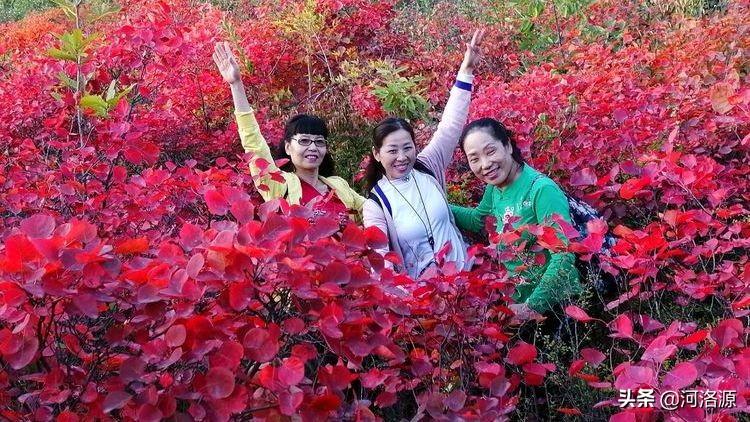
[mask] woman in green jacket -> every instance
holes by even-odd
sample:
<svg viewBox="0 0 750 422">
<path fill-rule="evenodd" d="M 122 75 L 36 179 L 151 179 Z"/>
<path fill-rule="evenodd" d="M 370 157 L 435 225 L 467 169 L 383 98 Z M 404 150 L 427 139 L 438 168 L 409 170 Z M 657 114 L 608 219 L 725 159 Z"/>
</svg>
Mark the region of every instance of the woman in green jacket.
<svg viewBox="0 0 750 422">
<path fill-rule="evenodd" d="M 252 108 L 249 103 L 240 75 L 239 67 L 228 43 L 216 43 L 213 59 L 224 80 L 230 85 L 233 98 L 238 129 L 244 151 L 253 154 L 250 164 L 250 171 L 254 182 L 264 200 L 269 201 L 273 199 L 284 198 L 291 204 L 308 205 L 314 210 L 314 216 L 325 214 L 337 216 L 342 223 L 347 222 L 350 213 L 358 220 L 361 216 L 362 208 L 365 198 L 352 189 L 344 179 L 333 175 L 333 161 L 327 144 L 328 130 L 324 121 L 316 116 L 301 114 L 293 117 L 286 123 L 284 139 L 275 157 L 271 153 L 269 146 L 261 133 Z M 286 158 L 290 161 L 280 169 L 274 164 L 274 158 L 279 159 Z M 280 172 L 281 178 L 274 178 L 272 174 Z"/>
<path fill-rule="evenodd" d="M 482 200 L 476 208 L 452 206 L 457 225 L 462 229 L 477 232 L 484 228 L 484 216 L 495 215 L 500 231 L 505 223 L 512 222 L 513 227 L 542 224 L 553 225 L 552 216 L 556 214 L 571 223 L 568 202 L 565 195 L 556 183 L 524 162 L 519 149 L 513 140 L 512 133 L 496 120 L 489 118 L 483 118 L 470 123 L 465 129 L 460 139 L 460 143 L 473 173 L 487 185 Z M 512 307 L 519 318 L 524 319 L 534 312 L 543 313 L 568 300 L 582 291 L 578 272 L 575 267 L 575 255 L 565 252 L 550 252 L 544 249 L 545 261 L 543 265 L 531 265 L 519 273 L 515 271 L 523 262 L 519 259 L 505 263 L 511 275 L 520 275 L 525 282 L 518 285 L 514 297 L 517 304 Z M 558 236 L 566 243 L 564 236 L 558 229 Z M 527 232 L 524 237 L 532 237 Z"/>
</svg>

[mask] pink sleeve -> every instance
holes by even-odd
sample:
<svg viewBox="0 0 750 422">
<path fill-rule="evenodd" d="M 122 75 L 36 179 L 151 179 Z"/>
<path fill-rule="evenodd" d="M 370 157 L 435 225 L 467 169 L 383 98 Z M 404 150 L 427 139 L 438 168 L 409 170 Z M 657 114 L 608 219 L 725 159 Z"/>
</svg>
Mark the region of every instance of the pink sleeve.
<svg viewBox="0 0 750 422">
<path fill-rule="evenodd" d="M 456 83 L 450 91 L 450 95 L 438 126 L 429 143 L 418 155 L 418 159 L 431 169 L 444 188 L 445 171 L 452 160 L 453 154 L 467 120 L 470 101 L 473 75 L 459 74 Z"/>
</svg>

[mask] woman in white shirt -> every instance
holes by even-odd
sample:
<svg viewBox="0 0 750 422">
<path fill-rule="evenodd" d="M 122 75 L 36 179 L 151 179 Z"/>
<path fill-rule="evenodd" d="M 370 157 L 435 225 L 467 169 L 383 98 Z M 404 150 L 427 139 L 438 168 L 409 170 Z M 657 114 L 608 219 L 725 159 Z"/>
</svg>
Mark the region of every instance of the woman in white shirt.
<svg viewBox="0 0 750 422">
<path fill-rule="evenodd" d="M 428 268 L 435 264 L 440 250 L 448 244 L 450 249 L 445 256 L 445 262 L 454 262 L 459 269 L 467 266 L 466 246 L 456 225 L 445 197 L 445 171 L 452 160 L 453 154 L 467 119 L 473 79 L 473 70 L 478 59 L 484 31 L 475 32 L 467 47 L 461 67 L 437 129 L 427 146 L 417 154 L 414 132 L 410 124 L 402 118 L 387 118 L 374 127 L 372 153 L 366 173 L 366 187 L 369 192 L 369 198 L 363 206 L 364 226 L 377 226 L 389 237 L 389 249 L 399 257 L 407 274 L 416 279 Z M 388 248 L 378 251 L 383 254 L 388 253 Z"/>
</svg>

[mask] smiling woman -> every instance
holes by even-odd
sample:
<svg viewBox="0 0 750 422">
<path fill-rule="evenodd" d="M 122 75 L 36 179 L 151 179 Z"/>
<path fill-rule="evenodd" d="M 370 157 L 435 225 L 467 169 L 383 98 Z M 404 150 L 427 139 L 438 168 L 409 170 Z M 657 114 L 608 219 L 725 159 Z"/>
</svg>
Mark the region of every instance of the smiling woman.
<svg viewBox="0 0 750 422">
<path fill-rule="evenodd" d="M 261 133 L 252 108 L 249 104 L 236 60 L 228 43 L 216 43 L 213 58 L 224 80 L 230 84 L 241 143 L 245 152 L 254 154 L 250 162 L 250 170 L 255 184 L 264 200 L 284 198 L 291 204 L 305 205 L 314 209 L 315 215 L 326 214 L 337 216 L 343 225 L 352 213 L 357 219 L 361 213 L 365 199 L 353 190 L 344 179 L 335 176 L 333 160 L 328 150 L 327 139 L 329 135 L 326 123 L 320 117 L 302 114 L 293 117 L 286 123 L 284 139 L 274 157 Z M 279 169 L 274 162 L 274 158 L 290 160 Z M 273 178 L 273 174 L 281 171 L 282 181 Z"/>
<path fill-rule="evenodd" d="M 460 141 L 472 171 L 478 179 L 487 184 L 483 198 L 477 208 L 468 208 L 450 205 L 457 223 L 461 229 L 478 232 L 485 227 L 484 217 L 492 215 L 497 218 L 497 230 L 502 231 L 507 223 L 515 227 L 526 225 L 552 224 L 552 215 L 558 215 L 567 222 L 571 222 L 568 202 L 563 192 L 556 183 L 525 163 L 510 131 L 499 121 L 489 118 L 483 118 L 470 123 L 463 132 Z M 551 253 L 544 249 L 544 264 L 525 267 L 520 259 L 504 263 L 510 272 L 520 276 L 525 280 L 516 288 L 514 312 L 521 317 L 528 315 L 530 311 L 545 312 L 567 301 L 582 291 L 579 281 L 579 274 L 574 264 L 576 259 L 571 253 L 563 252 Z M 523 241 L 527 242 L 531 236 L 525 232 Z M 559 237 L 568 242 L 562 233 L 558 233 Z M 528 242 L 529 250 L 534 242 Z"/>
<path fill-rule="evenodd" d="M 480 46 L 485 31 L 475 32 L 467 47 L 460 70 L 437 129 L 427 146 L 421 152 L 417 152 L 414 130 L 405 119 L 393 117 L 383 120 L 374 128 L 372 152 L 366 174 L 366 188 L 370 193 L 363 210 L 364 225 L 379 227 L 389 238 L 389 247 L 378 251 L 383 254 L 392 251 L 400 258 L 405 272 L 413 278 L 418 278 L 426 270 L 437 263 L 440 250 L 447 246 L 446 261 L 455 263 L 459 269 L 468 266 L 466 247 L 456 226 L 445 196 L 445 171 L 450 163 L 462 129 L 466 122 L 471 95 L 473 71 L 480 54 Z"/>
</svg>

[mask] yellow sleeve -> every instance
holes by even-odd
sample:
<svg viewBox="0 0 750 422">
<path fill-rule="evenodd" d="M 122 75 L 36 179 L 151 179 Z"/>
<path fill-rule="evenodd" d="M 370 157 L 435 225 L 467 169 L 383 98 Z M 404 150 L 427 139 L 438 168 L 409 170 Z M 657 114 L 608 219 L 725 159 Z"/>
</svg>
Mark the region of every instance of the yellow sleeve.
<svg viewBox="0 0 750 422">
<path fill-rule="evenodd" d="M 265 201 L 283 197 L 287 190 L 287 185 L 285 181 L 280 181 L 281 175 L 276 176 L 276 181 L 272 176 L 273 173 L 281 173 L 281 170 L 277 167 L 275 163 L 269 147 L 261 132 L 258 124 L 253 112 L 236 112 L 235 113 L 241 144 L 245 152 L 254 154 L 250 161 L 250 172 L 256 187 Z M 265 166 L 262 162 L 268 163 Z"/>
</svg>

